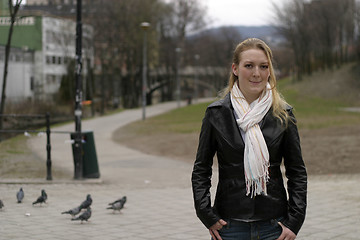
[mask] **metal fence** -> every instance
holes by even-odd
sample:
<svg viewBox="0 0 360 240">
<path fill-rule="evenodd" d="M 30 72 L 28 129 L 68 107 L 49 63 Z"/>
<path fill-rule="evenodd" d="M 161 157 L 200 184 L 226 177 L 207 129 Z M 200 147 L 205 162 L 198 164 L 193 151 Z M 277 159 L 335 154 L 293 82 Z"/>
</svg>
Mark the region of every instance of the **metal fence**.
<svg viewBox="0 0 360 240">
<path fill-rule="evenodd" d="M 51 133 L 63 133 L 68 134 L 71 132 L 63 131 L 51 131 L 50 126 L 50 115 L 51 114 L 48 113 L 44 114 L 32 114 L 28 115 L 18 114 L 0 114 L 0 118 L 6 118 L 37 119 L 44 119 L 45 121 L 46 130 L 42 130 L 22 129 L 0 129 L 0 133 L 24 133 L 29 132 L 38 133 L 45 132 L 47 137 L 46 138 L 46 148 L 47 152 L 46 165 L 46 172 L 47 170 L 46 179 L 48 180 L 52 180 L 52 172 L 51 168 L 52 164 L 51 157 L 51 144 L 50 137 Z"/>
</svg>

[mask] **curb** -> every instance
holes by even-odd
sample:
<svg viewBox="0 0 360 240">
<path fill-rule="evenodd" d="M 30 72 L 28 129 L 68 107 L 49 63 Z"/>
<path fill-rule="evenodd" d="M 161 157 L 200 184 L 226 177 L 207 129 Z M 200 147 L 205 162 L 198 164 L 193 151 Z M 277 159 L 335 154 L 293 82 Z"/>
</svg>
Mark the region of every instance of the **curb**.
<svg viewBox="0 0 360 240">
<path fill-rule="evenodd" d="M 0 179 L 0 184 L 102 184 L 105 182 L 101 179 L 78 179 L 80 180 L 74 179 L 58 179 L 54 180 L 38 179 L 29 179 L 23 178 L 25 179 L 18 178 L 20 179 Z"/>
</svg>

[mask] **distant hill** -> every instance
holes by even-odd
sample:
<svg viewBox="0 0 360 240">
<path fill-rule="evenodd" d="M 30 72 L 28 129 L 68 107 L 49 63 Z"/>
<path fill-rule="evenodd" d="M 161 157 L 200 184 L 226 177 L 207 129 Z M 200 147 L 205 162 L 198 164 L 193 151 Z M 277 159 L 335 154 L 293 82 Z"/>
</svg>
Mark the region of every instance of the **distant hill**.
<svg viewBox="0 0 360 240">
<path fill-rule="evenodd" d="M 262 38 L 265 36 L 271 36 L 276 34 L 276 30 L 275 27 L 271 26 L 234 26 L 233 28 L 237 30 L 244 38 L 254 37 L 258 38 Z"/>
<path fill-rule="evenodd" d="M 277 45 L 282 43 L 286 40 L 277 32 L 277 29 L 273 26 L 269 25 L 266 25 L 262 26 L 226 26 L 207 29 L 202 32 L 193 35 L 192 37 L 196 37 L 197 34 L 201 34 L 206 33 L 212 35 L 217 35 L 221 33 L 221 29 L 225 28 L 229 29 L 233 29 L 234 31 L 238 31 L 241 35 L 243 39 L 252 37 L 259 38 L 265 41 L 270 45 Z"/>
<path fill-rule="evenodd" d="M 267 25 L 269 26 L 236 26 L 233 28 L 240 32 L 241 36 L 244 38 L 248 38 L 253 37 L 262 39 L 268 43 L 270 45 L 277 45 L 284 42 L 285 41 L 284 37 L 280 35 L 275 27 L 273 26 Z"/>
</svg>

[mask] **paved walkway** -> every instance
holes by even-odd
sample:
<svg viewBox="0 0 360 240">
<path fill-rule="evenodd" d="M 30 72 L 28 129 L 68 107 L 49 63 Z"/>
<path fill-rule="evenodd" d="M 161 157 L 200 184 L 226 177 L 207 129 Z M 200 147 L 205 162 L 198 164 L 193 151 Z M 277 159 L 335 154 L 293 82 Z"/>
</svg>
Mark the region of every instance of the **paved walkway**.
<svg viewBox="0 0 360 240">
<path fill-rule="evenodd" d="M 209 239 L 208 232 L 196 217 L 193 207 L 190 179 L 192 165 L 166 158 L 147 155 L 122 146 L 112 141 L 112 133 L 118 128 L 130 122 L 141 119 L 141 109 L 125 111 L 119 114 L 83 121 L 83 130 L 93 130 L 101 178 L 96 180 L 72 180 L 73 172 L 73 160 L 71 151 L 70 136 L 63 134 L 52 134 L 52 154 L 53 168 L 60 168 L 69 173 L 68 179 L 59 179 L 54 175 L 54 181 L 38 180 L 0 179 L 0 197 L 6 206 L 0 211 L 0 239 L 70 239 L 128 239 L 132 240 L 149 239 L 169 240 L 174 239 Z M 340 175 L 336 176 L 314 176 L 309 178 L 308 214 L 304 225 L 297 239 L 347 239 L 351 240 L 360 239 L 360 175 Z M 62 211 L 68 210 L 80 204 L 88 193 L 92 195 L 93 200 L 91 221 L 82 223 L 70 221 L 70 216 L 61 214 Z M 40 138 L 34 137 L 28 143 L 35 153 L 45 161 L 45 137 Z M 108 203 L 125 195 L 128 199 L 124 209 L 119 214 L 106 209 Z M 176 102 L 147 107 L 147 117 L 168 111 L 176 107 Z M 48 194 L 48 203 L 41 206 L 32 206 L 32 202 L 39 196 L 41 189 L 45 189 Z M 23 204 L 17 204 L 15 194 L 21 186 L 25 192 L 25 198 Z M 52 129 L 57 130 L 73 131 L 74 127 L 73 124 Z"/>
</svg>

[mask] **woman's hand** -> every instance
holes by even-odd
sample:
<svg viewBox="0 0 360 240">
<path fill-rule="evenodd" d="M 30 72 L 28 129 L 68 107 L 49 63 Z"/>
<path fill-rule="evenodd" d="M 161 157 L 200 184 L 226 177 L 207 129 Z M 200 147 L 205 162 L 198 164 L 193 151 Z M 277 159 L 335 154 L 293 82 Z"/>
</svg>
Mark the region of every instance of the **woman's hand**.
<svg viewBox="0 0 360 240">
<path fill-rule="evenodd" d="M 280 222 L 279 223 L 279 224 L 282 228 L 282 232 L 278 239 L 275 240 L 293 240 L 297 237 L 296 236 L 290 229 L 286 227 Z"/>
<path fill-rule="evenodd" d="M 214 240 L 222 240 L 218 231 L 222 229 L 221 228 L 227 224 L 227 222 L 221 219 L 209 228 L 209 231 L 211 235 Z"/>
</svg>

